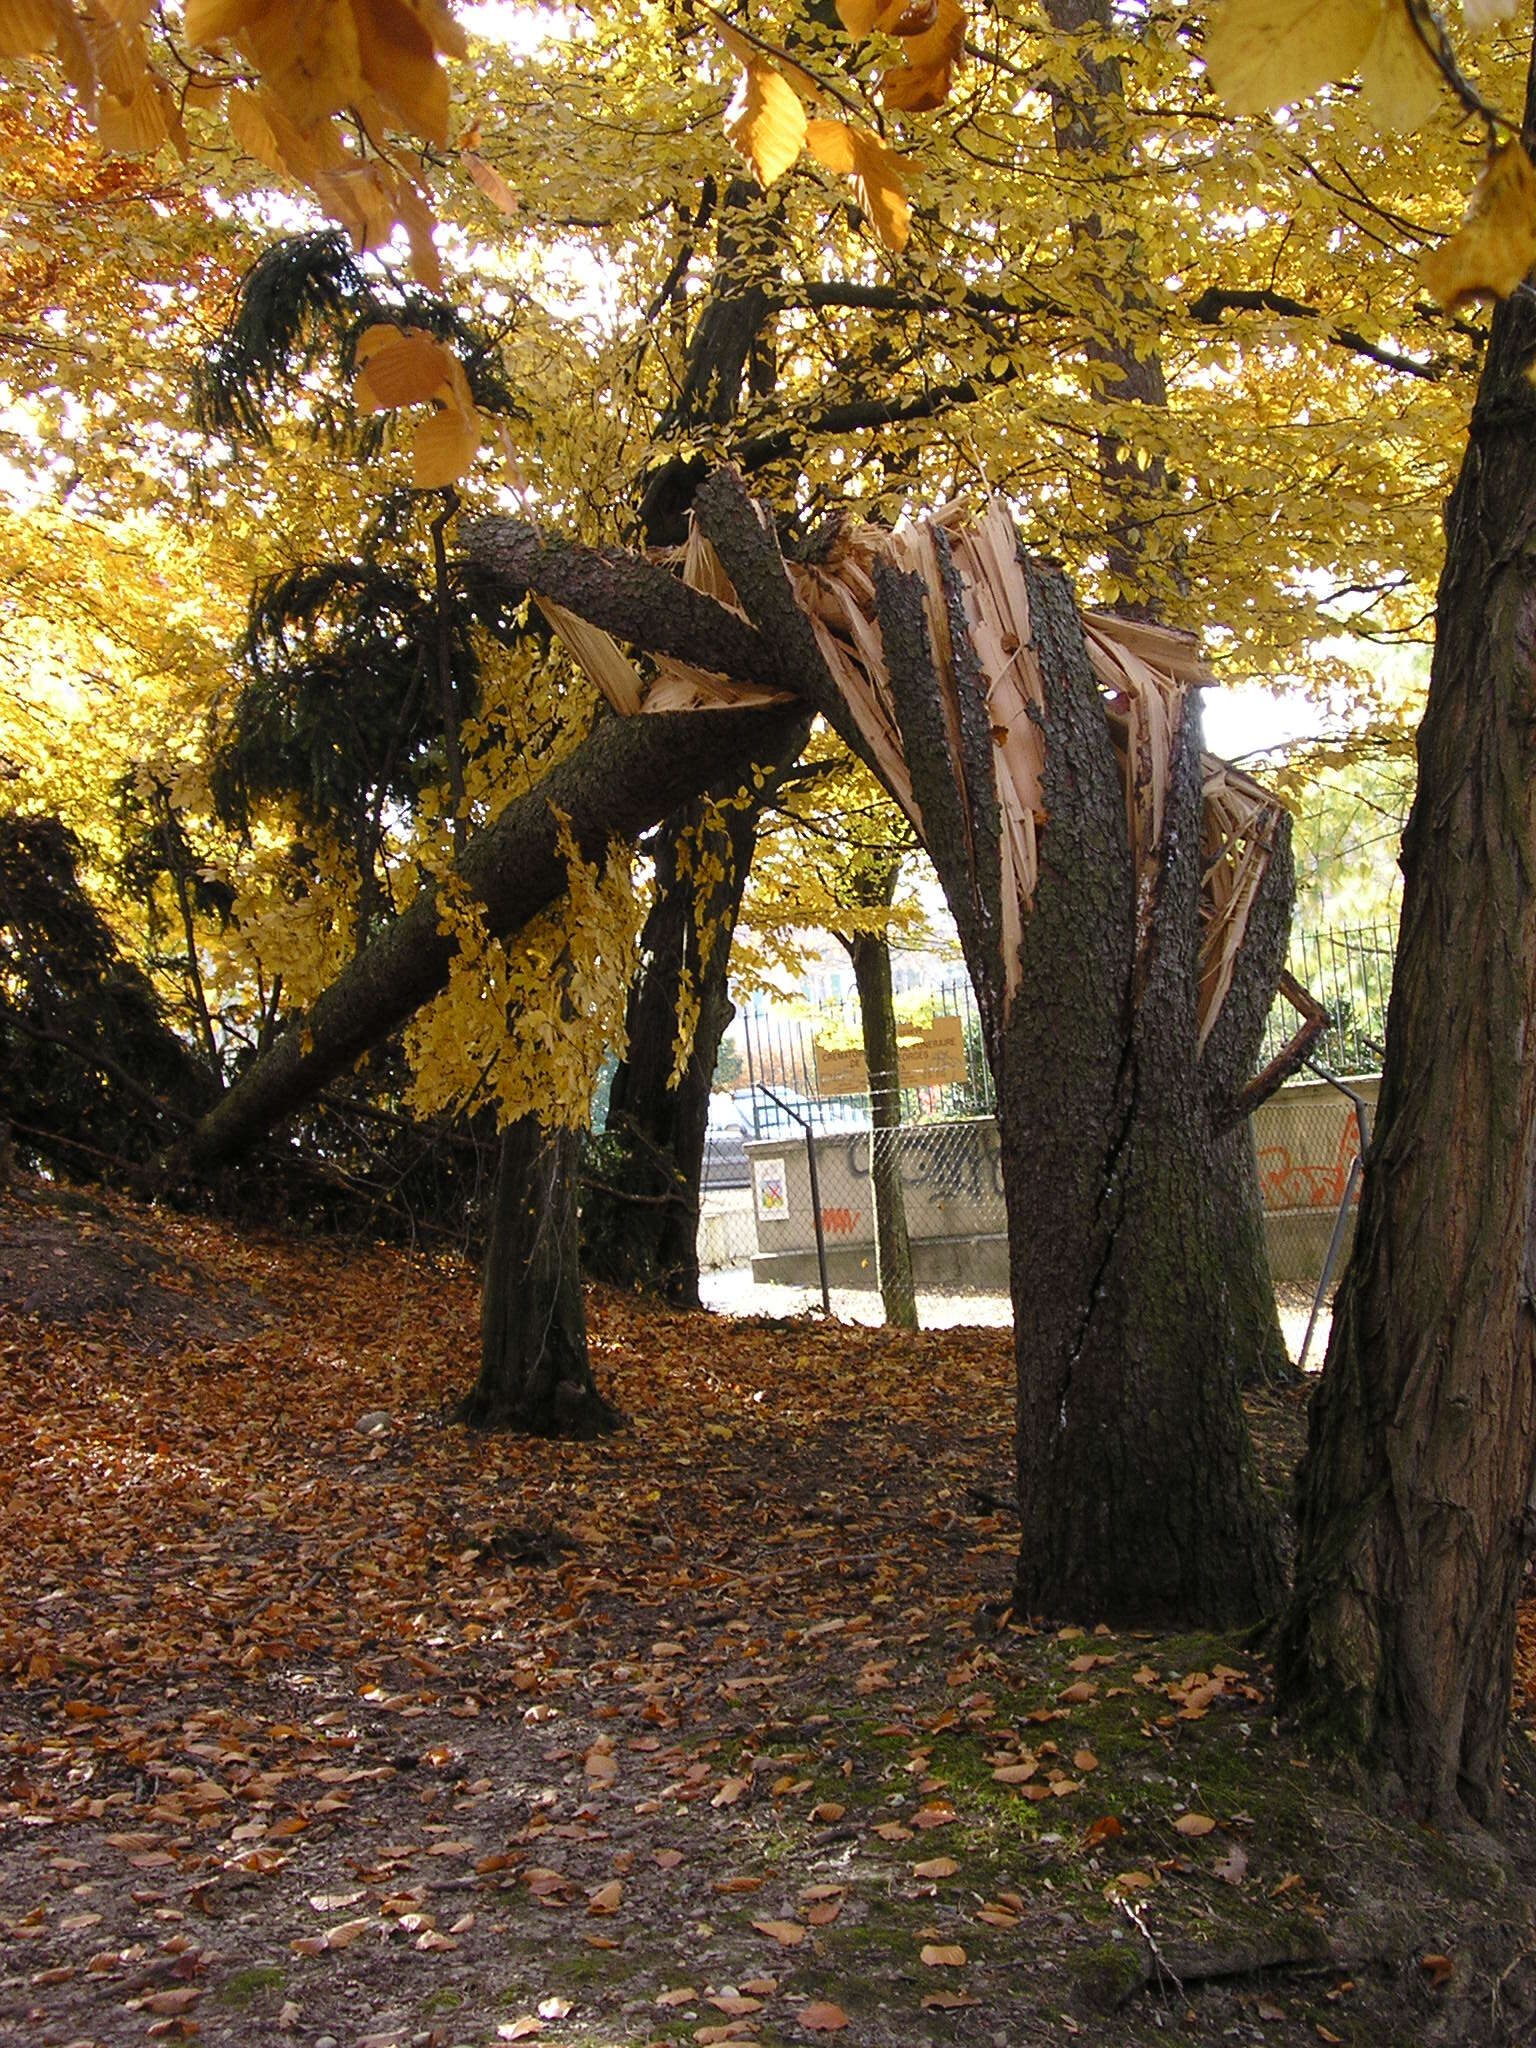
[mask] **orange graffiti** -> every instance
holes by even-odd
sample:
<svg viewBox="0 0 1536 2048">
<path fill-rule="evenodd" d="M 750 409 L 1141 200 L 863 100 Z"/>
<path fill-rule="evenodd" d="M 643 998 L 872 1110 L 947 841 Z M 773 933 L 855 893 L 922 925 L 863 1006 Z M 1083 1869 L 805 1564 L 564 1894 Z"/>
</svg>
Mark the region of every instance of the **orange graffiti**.
<svg viewBox="0 0 1536 2048">
<path fill-rule="evenodd" d="M 1352 1108 L 1344 1122 L 1336 1157 L 1330 1164 L 1316 1164 L 1294 1159 L 1290 1150 L 1281 1144 L 1263 1147 L 1258 1155 L 1262 1200 L 1267 1209 L 1337 1208 L 1344 1198 L 1351 1166 L 1359 1151 L 1358 1120 Z"/>
</svg>

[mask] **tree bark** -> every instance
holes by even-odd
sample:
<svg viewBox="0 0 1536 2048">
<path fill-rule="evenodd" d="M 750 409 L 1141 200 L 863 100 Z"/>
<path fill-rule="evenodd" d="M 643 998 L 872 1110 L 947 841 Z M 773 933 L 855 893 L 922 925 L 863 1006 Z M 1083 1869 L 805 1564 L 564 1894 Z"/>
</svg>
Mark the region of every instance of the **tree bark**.
<svg viewBox="0 0 1536 2048">
<path fill-rule="evenodd" d="M 584 859 L 601 860 L 611 839 L 630 840 L 722 773 L 748 775 L 753 761 L 778 752 L 797 709 L 785 711 L 681 713 L 629 719 L 602 718 L 586 742 L 468 844 L 457 869 L 485 906 L 489 926 L 498 936 L 512 933 L 556 900 L 567 886 L 555 813 L 565 816 Z M 233 1159 L 356 1061 L 445 985 L 456 940 L 438 928 L 437 890 L 429 883 L 401 916 L 316 1000 L 305 1017 L 287 1028 L 197 1127 L 184 1148 L 185 1164 L 200 1171 Z"/>
<path fill-rule="evenodd" d="M 697 1244 L 710 1089 L 720 1042 L 732 1014 L 727 984 L 730 948 L 756 835 L 761 799 L 752 794 L 698 841 L 708 811 L 700 799 L 663 820 L 657 840 L 655 894 L 642 939 L 642 967 L 630 994 L 627 1018 L 628 1050 L 613 1079 L 606 1130 L 615 1144 L 605 1148 L 600 1185 L 588 1191 L 583 1210 L 584 1251 L 588 1272 L 610 1284 L 658 1293 L 679 1307 L 700 1306 Z M 675 1070 L 679 1019 L 689 985 L 699 1004 L 691 1046 L 680 1074 Z M 679 869 L 681 846 L 697 846 L 701 860 L 717 873 L 702 902 L 691 861 Z M 798 753 L 804 731 L 797 727 L 791 746 Z"/>
<path fill-rule="evenodd" d="M 1526 374 L 1536 346 L 1536 311 L 1527 286 L 1497 307 L 1461 470 L 1449 507 L 1430 689 L 1418 740 L 1418 788 L 1403 844 L 1404 895 L 1376 1131 L 1366 1157 L 1354 1251 L 1340 1292 L 1300 1480 L 1296 1587 L 1279 1637 L 1282 1699 L 1386 1776 L 1412 1810 L 1443 1826 L 1498 1821 L 1517 1603 L 1526 1556 L 1536 1431 L 1536 1220 L 1531 1187 L 1536 1154 L 1536 494 L 1536 396 Z M 1526 91 L 1525 142 L 1536 140 L 1536 69 Z"/>
<path fill-rule="evenodd" d="M 548 1437 L 590 1437 L 612 1432 L 621 1418 L 595 1387 L 588 1353 L 578 1252 L 574 1190 L 579 1144 L 574 1129 L 544 1130 L 535 1118 L 524 1116 L 502 1132 L 482 1291 L 481 1362 L 478 1379 L 458 1411 L 459 1419 L 478 1427 L 511 1429 Z"/>
<path fill-rule="evenodd" d="M 1049 818 L 1035 908 L 1025 929 L 1022 985 L 998 1034 L 994 1063 L 1008 1222 L 1018 1381 L 1018 1476 L 1022 1532 L 1015 1598 L 1022 1612 L 1143 1623 L 1236 1623 L 1271 1611 L 1283 1586 L 1276 1533 L 1256 1481 L 1237 1388 L 1237 1341 L 1212 1175 L 1216 1136 L 1208 1077 L 1197 1051 L 1201 776 L 1197 714 L 1190 698 L 1172 769 L 1162 865 L 1149 933 L 1139 953 L 1122 785 L 1065 580 L 1029 566 L 1031 606 L 1047 684 L 1045 805 Z M 1268 1001 L 1225 1023 L 1218 1054 L 1256 1047 Z"/>
<path fill-rule="evenodd" d="M 861 1006 L 863 1047 L 870 1092 L 871 1128 L 871 1175 L 876 1237 L 876 1269 L 885 1322 L 888 1326 L 910 1331 L 918 1328 L 914 1276 L 905 1207 L 900 1154 L 901 1094 L 889 941 L 884 934 L 852 933 L 847 939 Z"/>
</svg>

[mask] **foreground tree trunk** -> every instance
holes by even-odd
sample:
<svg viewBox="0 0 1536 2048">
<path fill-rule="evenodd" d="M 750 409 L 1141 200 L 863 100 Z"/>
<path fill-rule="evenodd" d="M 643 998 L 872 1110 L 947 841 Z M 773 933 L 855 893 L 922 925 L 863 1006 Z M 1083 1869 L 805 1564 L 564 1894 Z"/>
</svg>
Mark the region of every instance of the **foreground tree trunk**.
<svg viewBox="0 0 1536 2048">
<path fill-rule="evenodd" d="M 870 1161 L 876 1237 L 876 1271 L 886 1326 L 912 1331 L 919 1327 L 900 1158 L 901 1094 L 889 941 L 883 934 L 853 933 L 846 939 L 860 999 L 864 1056 L 869 1083 L 871 1119 Z"/>
<path fill-rule="evenodd" d="M 1403 845 L 1404 896 L 1376 1130 L 1366 1158 L 1354 1251 L 1339 1296 L 1300 1481 L 1296 1587 L 1279 1640 L 1282 1698 L 1393 1778 L 1409 1807 L 1443 1825 L 1497 1821 L 1536 1441 L 1536 1222 L 1531 1193 L 1536 1156 L 1536 508 L 1536 396 L 1526 374 L 1536 345 L 1536 312 L 1527 286 L 1497 307 L 1461 472 L 1449 508 L 1430 691 L 1418 742 L 1419 784 Z M 1528 88 L 1524 139 L 1536 140 L 1536 88 Z"/>
<path fill-rule="evenodd" d="M 1051 822 L 1037 902 L 1025 930 L 1023 976 L 1010 1012 L 993 1034 L 1016 1333 L 1021 1550 L 1014 1597 L 1022 1612 L 1114 1621 L 1231 1623 L 1271 1612 L 1283 1588 L 1276 1533 L 1256 1481 L 1237 1388 L 1241 1363 L 1214 1182 L 1218 1111 L 1229 1078 L 1250 1072 L 1282 961 L 1273 941 L 1284 917 L 1257 917 L 1233 988 L 1202 1059 L 1197 1043 L 1201 770 L 1196 700 L 1188 697 L 1171 771 L 1161 874 L 1148 930 L 1138 935 L 1122 784 L 1065 582 L 1029 568 L 1031 604 L 1047 687 L 1045 803 Z M 1290 863 L 1277 848 L 1259 906 L 1289 916 Z M 994 1018 L 1002 1014 L 995 966 L 985 962 Z"/>
<path fill-rule="evenodd" d="M 579 1264 L 574 1191 L 579 1149 L 578 1133 L 568 1129 L 544 1130 L 533 1116 L 516 1119 L 502 1132 L 482 1288 L 481 1365 L 476 1383 L 459 1408 L 459 1419 L 478 1427 L 513 1429 L 542 1436 L 587 1437 L 609 1433 L 619 1424 L 618 1412 L 597 1391 L 589 1360 Z"/>
<path fill-rule="evenodd" d="M 655 894 L 642 939 L 643 965 L 628 1002 L 626 1055 L 613 1078 L 600 1185 L 590 1188 L 583 1207 L 584 1256 L 589 1273 L 612 1284 L 657 1293 L 679 1307 L 699 1307 L 698 1230 L 709 1099 L 719 1045 L 732 1013 L 727 984 L 730 949 L 762 804 L 754 795 L 711 825 L 708 801 L 698 800 L 663 821 L 657 841 Z M 697 1005 L 691 1043 L 680 1074 L 677 1069 L 677 1036 L 691 995 Z M 696 865 L 714 877 L 701 895 Z M 735 788 L 715 793 L 734 798 Z"/>
</svg>

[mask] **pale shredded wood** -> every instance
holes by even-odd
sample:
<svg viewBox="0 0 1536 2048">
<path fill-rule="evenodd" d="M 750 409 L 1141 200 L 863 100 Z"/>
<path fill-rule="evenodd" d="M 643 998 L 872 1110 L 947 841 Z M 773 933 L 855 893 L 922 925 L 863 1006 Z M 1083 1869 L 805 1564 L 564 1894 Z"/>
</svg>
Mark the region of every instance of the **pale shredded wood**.
<svg viewBox="0 0 1536 2048">
<path fill-rule="evenodd" d="M 901 743 L 878 622 L 873 569 L 881 558 L 921 578 L 952 773 L 961 779 L 960 702 L 935 532 L 943 531 L 958 575 L 970 640 L 986 685 L 999 816 L 1004 955 L 1009 998 L 1019 985 L 1022 936 L 1037 885 L 1040 836 L 1048 826 L 1044 805 L 1044 685 L 1031 633 L 1028 593 L 1012 516 L 996 497 L 975 517 L 959 502 L 891 530 L 848 521 L 814 562 L 786 566 L 830 673 L 886 783 L 921 835 L 922 821 Z M 1086 649 L 1122 769 L 1128 832 L 1135 872 L 1139 948 L 1149 939 L 1160 870 L 1169 774 L 1190 690 L 1210 680 L 1190 633 L 1090 610 L 1082 615 Z M 1240 771 L 1204 754 L 1203 875 L 1199 1020 L 1202 1047 L 1220 1013 L 1274 841 L 1280 810 L 1278 799 Z M 786 701 L 786 692 L 742 684 L 660 657 L 647 684 L 607 634 L 546 603 L 545 614 L 614 709 L 624 714 Z M 740 613 L 736 595 L 712 547 L 695 527 L 686 545 L 667 556 L 685 582 Z"/>
</svg>

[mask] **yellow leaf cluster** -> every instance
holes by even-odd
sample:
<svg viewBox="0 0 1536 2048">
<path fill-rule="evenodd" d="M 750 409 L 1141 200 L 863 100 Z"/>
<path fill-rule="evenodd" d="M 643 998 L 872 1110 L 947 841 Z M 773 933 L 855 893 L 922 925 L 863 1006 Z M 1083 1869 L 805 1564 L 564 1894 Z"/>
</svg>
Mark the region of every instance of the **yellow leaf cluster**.
<svg viewBox="0 0 1536 2048">
<path fill-rule="evenodd" d="M 433 242 L 434 216 L 415 180 L 385 142 L 387 130 L 400 130 L 441 148 L 449 136 L 449 85 L 440 57 L 466 55 L 466 37 L 442 0 L 187 0 L 182 33 L 193 50 L 231 43 L 253 85 L 215 83 L 196 77 L 183 96 L 199 106 L 223 100 L 230 131 L 241 150 L 279 175 L 307 189 L 362 249 L 385 242 L 398 224 L 406 229 L 415 275 L 431 289 L 442 291 L 443 281 Z M 68 82 L 93 118 L 103 146 L 124 154 L 152 154 L 168 140 L 184 159 L 190 154 L 177 90 L 152 66 L 145 36 L 152 0 L 0 0 L 0 62 L 55 52 Z M 350 112 L 366 144 L 336 118 Z"/>
<path fill-rule="evenodd" d="M 1536 262 L 1536 168 L 1518 139 L 1496 151 L 1474 191 L 1464 223 L 1450 239 L 1423 261 L 1419 272 L 1426 289 L 1448 310 L 1484 296 L 1506 297 L 1517 289 Z"/>
<path fill-rule="evenodd" d="M 796 164 L 805 148 L 828 170 L 853 179 L 860 203 L 881 245 L 899 254 L 909 237 L 910 211 L 898 156 L 874 131 L 857 122 L 823 114 L 809 119 L 805 102 L 818 104 L 827 98 L 812 74 L 787 59 L 782 68 L 730 27 L 722 25 L 722 40 L 744 68 L 723 123 L 727 137 L 750 164 L 765 189 Z M 911 6 L 898 14 L 901 25 L 920 15 L 931 24 L 920 34 L 896 24 L 888 32 L 910 35 L 913 49 L 923 44 L 922 64 L 905 64 L 882 76 L 887 100 L 908 110 L 941 104 L 949 89 L 949 76 L 964 41 L 965 16 L 957 0 L 937 0 L 936 7 Z M 925 38 L 938 35 L 942 19 L 946 49 L 953 40 L 953 23 L 958 22 L 958 41 L 939 69 L 931 61 Z M 923 82 L 923 92 L 939 96 L 892 101 L 890 80 L 907 76 Z"/>
<path fill-rule="evenodd" d="M 464 478 L 474 464 L 483 436 L 483 421 L 473 400 L 463 365 L 446 345 L 423 329 L 403 330 L 385 322 L 368 328 L 357 343 L 358 374 L 354 384 L 354 401 L 361 412 L 390 411 L 430 402 L 435 410 L 415 428 L 413 438 L 413 481 L 419 490 L 448 487 Z"/>
<path fill-rule="evenodd" d="M 440 926 L 458 940 L 446 989 L 414 1018 L 405 1038 L 413 1072 L 412 1101 L 424 1112 L 493 1098 L 502 1124 L 533 1114 L 548 1127 L 585 1125 L 605 1053 L 623 1048 L 628 990 L 638 966 L 644 900 L 633 887 L 629 848 L 614 843 L 601 865 L 585 863 L 563 817 L 558 839 L 568 874 L 567 898 L 505 943 L 488 934 L 480 903 L 451 875 L 439 883 Z"/>
</svg>

